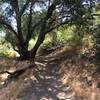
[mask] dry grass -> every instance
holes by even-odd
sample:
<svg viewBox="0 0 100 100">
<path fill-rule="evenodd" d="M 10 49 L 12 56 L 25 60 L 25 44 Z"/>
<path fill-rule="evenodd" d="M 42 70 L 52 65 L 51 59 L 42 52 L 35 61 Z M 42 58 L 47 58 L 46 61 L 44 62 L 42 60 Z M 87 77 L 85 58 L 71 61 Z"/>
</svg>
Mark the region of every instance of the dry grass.
<svg viewBox="0 0 100 100">
<path fill-rule="evenodd" d="M 63 76 L 62 80 L 63 84 L 68 84 L 72 87 L 74 92 L 75 92 L 77 99 L 78 100 L 100 100 L 100 87 L 98 87 L 100 84 L 100 73 L 97 73 L 96 71 L 97 67 L 96 63 L 92 62 L 94 63 L 89 62 L 89 60 L 80 59 L 76 57 L 71 58 L 73 59 L 69 59 L 62 62 L 61 65 L 63 67 L 62 69 L 62 73 L 64 73 Z"/>
<path fill-rule="evenodd" d="M 100 74 L 98 71 L 97 73 L 97 68 L 100 64 L 100 63 L 95 60 L 92 62 L 89 61 L 89 59 L 82 59 L 77 56 L 73 55 L 73 52 L 77 54 L 77 50 L 72 48 L 68 49 L 67 48 L 67 53 L 66 51 L 66 47 L 62 49 L 60 51 L 58 50 L 47 56 L 42 59 L 39 58 L 39 61 L 44 60 L 45 62 L 41 66 L 47 67 L 49 66 L 44 66 L 46 62 L 47 60 L 47 62 L 51 60 L 52 59 L 55 64 L 59 64 L 56 66 L 60 67 L 60 68 L 58 72 L 59 74 L 60 72 L 60 76 L 59 80 L 61 80 L 63 85 L 68 85 L 71 87 L 75 94 L 76 98 L 75 100 L 100 100 Z M 16 80 L 11 82 L 7 87 L 0 91 L 0 100 L 21 100 L 21 98 L 25 95 L 27 88 L 25 91 L 25 88 L 30 87 L 33 80 L 37 80 L 35 76 L 34 77 L 35 72 L 34 71 L 30 70 L 27 70 L 24 74 L 19 77 L 20 78 Z M 9 70 L 14 70 L 26 67 L 30 63 L 27 61 L 22 61 L 24 62 L 13 60 L 15 59 L 4 58 L 0 58 L 0 71 Z M 4 81 L 6 78 L 4 79 L 1 74 L 0 77 L 0 82 Z M 34 72 L 34 74 L 32 73 Z M 54 60 L 55 59 L 57 60 Z"/>
</svg>

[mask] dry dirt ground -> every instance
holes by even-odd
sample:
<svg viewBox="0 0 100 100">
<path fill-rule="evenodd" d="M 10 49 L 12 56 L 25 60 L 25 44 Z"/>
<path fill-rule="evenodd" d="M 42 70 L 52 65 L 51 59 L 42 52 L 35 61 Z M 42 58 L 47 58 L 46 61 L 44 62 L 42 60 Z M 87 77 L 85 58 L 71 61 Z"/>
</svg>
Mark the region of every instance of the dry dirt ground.
<svg viewBox="0 0 100 100">
<path fill-rule="evenodd" d="M 53 56 L 49 55 L 50 56 L 41 57 L 37 57 L 35 61 L 35 67 L 27 70 L 27 71 L 16 79 L 14 79 L 10 80 L 6 86 L 4 85 L 3 85 L 5 80 L 7 79 L 8 74 L 1 74 L 0 77 L 0 100 L 100 100 L 100 75 L 94 72 L 97 70 L 94 63 L 89 62 L 88 60 L 76 59 L 76 57 L 71 58 L 65 55 L 61 54 L 60 56 L 53 54 Z M 30 64 L 29 63 L 28 61 L 16 61 L 15 59 L 9 58 L 2 58 L 1 56 L 0 61 L 0 71 L 8 70 L 8 71 L 12 72 L 19 69 L 26 67 Z M 91 69 L 91 73 L 90 71 Z"/>
</svg>

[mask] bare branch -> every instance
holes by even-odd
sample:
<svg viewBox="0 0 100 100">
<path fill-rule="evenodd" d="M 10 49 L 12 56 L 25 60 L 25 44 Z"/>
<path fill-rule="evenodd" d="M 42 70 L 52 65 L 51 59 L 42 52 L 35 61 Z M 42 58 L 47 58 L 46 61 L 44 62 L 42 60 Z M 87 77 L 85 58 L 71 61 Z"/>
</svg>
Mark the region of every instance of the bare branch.
<svg viewBox="0 0 100 100">
<path fill-rule="evenodd" d="M 25 4 L 22 8 L 20 12 L 20 16 L 22 16 L 27 7 L 31 0 L 27 0 Z"/>
<path fill-rule="evenodd" d="M 32 35 L 32 11 L 33 3 L 31 3 L 30 10 L 30 12 L 28 20 L 29 20 L 28 23 L 28 33 L 27 34 L 25 43 L 29 43 L 28 42 L 30 39 Z"/>
<path fill-rule="evenodd" d="M 17 50 L 13 44 L 14 43 L 11 44 L 14 51 L 15 50 L 17 52 L 19 52 L 19 50 Z"/>
<path fill-rule="evenodd" d="M 15 50 L 17 52 L 19 52 L 19 50 L 18 50 L 14 47 L 12 45 L 14 51 Z"/>
<path fill-rule="evenodd" d="M 53 12 L 56 8 L 56 6 L 53 2 L 48 8 L 47 12 L 46 19 L 47 20 L 51 17 Z"/>
<path fill-rule="evenodd" d="M 100 14 L 92 14 L 92 16 L 100 16 Z"/>
<path fill-rule="evenodd" d="M 3 26 L 4 24 L 4 27 L 11 31 L 12 32 L 13 32 L 16 37 L 17 38 L 18 38 L 18 34 L 17 33 L 10 24 L 8 24 L 5 20 L 1 19 L 0 18 L 0 22 Z"/>
<path fill-rule="evenodd" d="M 30 34 L 27 34 L 26 41 L 24 42 L 28 42 L 31 38 L 31 37 L 37 26 L 41 25 L 41 23 L 43 19 L 41 19 L 41 20 L 36 23 L 36 24 L 31 27 Z"/>
<path fill-rule="evenodd" d="M 10 3 L 16 14 L 17 16 L 19 13 L 19 9 L 18 0 L 10 0 Z"/>
<path fill-rule="evenodd" d="M 49 30 L 45 31 L 45 35 L 46 34 L 57 28 L 59 28 L 59 27 L 69 23 L 71 21 L 69 20 L 68 20 L 64 22 L 59 24 L 54 27 L 50 28 Z"/>
<path fill-rule="evenodd" d="M 32 27 L 32 30 L 29 30 L 27 36 L 26 41 L 27 43 L 30 39 L 33 33 L 33 32 L 35 29 L 41 22 L 41 20 L 43 24 L 42 24 L 41 28 L 41 32 L 43 32 L 44 28 L 45 27 L 47 22 L 46 21 L 51 17 L 53 12 L 55 9 L 55 5 L 53 4 L 51 4 L 48 9 L 47 12 L 47 14 L 45 18 L 43 19 L 42 19 Z M 31 11 L 29 16 L 30 18 L 29 17 L 29 22 L 28 29 L 30 29 L 31 25 L 30 27 L 31 23 L 30 25 L 32 18 L 32 14 L 31 16 L 32 11 Z M 43 21 L 44 19 L 44 23 Z M 29 31 L 30 31 L 30 32 L 29 33 Z"/>
<path fill-rule="evenodd" d="M 51 0 L 49 0 L 48 5 L 49 8 L 50 4 Z"/>
</svg>

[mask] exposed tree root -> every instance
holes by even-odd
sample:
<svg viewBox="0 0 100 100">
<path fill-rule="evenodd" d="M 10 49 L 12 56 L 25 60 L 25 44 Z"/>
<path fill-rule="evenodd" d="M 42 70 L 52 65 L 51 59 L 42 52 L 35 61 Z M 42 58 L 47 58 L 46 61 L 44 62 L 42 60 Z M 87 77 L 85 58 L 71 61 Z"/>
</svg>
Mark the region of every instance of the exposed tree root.
<svg viewBox="0 0 100 100">
<path fill-rule="evenodd" d="M 28 67 L 21 69 L 17 70 L 13 72 L 6 71 L 0 72 L 0 74 L 4 74 L 5 73 L 9 74 L 7 79 L 5 81 L 2 87 L 0 87 L 1 88 L 6 87 L 8 84 L 9 83 L 14 80 L 18 79 L 20 75 L 21 75 L 27 71 L 25 70 L 35 67 L 35 64 L 31 64 L 33 65 L 29 65 Z"/>
</svg>

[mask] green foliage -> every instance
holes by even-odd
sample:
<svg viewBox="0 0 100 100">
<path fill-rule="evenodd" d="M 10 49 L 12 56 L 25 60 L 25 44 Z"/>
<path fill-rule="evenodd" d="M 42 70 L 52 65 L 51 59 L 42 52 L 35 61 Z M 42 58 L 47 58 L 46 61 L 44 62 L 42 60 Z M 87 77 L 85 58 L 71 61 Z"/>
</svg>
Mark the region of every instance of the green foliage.
<svg viewBox="0 0 100 100">
<path fill-rule="evenodd" d="M 44 43 L 46 44 L 42 44 L 40 47 L 39 52 L 38 50 L 39 55 L 44 55 L 48 54 L 47 49 L 49 49 L 53 46 L 52 45 L 51 43 Z"/>
<path fill-rule="evenodd" d="M 37 39 L 36 37 L 35 39 L 31 39 L 29 42 L 28 50 L 31 50 L 35 44 Z"/>
<path fill-rule="evenodd" d="M 94 19 L 92 21 L 93 24 L 89 26 L 90 32 L 93 36 L 94 44 L 94 48 L 98 51 L 96 52 L 100 52 L 100 6 L 99 8 L 100 3 L 98 3 L 93 11 L 93 13 L 97 16 L 94 16 Z"/>
<path fill-rule="evenodd" d="M 3 57 L 1 56 L 6 57 L 10 56 L 9 55 L 9 53 L 7 52 L 2 51 L 2 53 L 0 50 L 0 56 Z"/>
<path fill-rule="evenodd" d="M 13 49 L 12 48 L 11 44 L 6 40 L 5 39 L 4 37 L 0 37 L 0 56 L 8 56 L 6 57 L 11 56 L 16 56 L 16 55 Z"/>
<path fill-rule="evenodd" d="M 81 36 L 76 33 L 75 34 L 76 26 L 74 25 L 70 26 L 61 27 L 57 30 L 56 30 L 47 35 L 46 36 L 45 40 L 41 47 L 40 48 L 39 53 L 42 54 L 46 54 L 47 51 L 46 50 L 53 48 L 51 47 L 56 47 L 62 45 L 66 45 L 64 44 L 69 45 L 80 45 L 82 41 L 82 36 Z"/>
<path fill-rule="evenodd" d="M 92 30 L 93 33 L 95 45 L 95 47 L 100 49 L 100 24 L 96 25 L 95 24 L 95 28 L 94 26 Z"/>
<path fill-rule="evenodd" d="M 36 54 L 35 51 L 38 50 L 39 46 L 44 42 L 44 43 L 42 46 L 42 50 L 45 49 L 50 48 L 50 47 L 66 43 L 73 43 L 75 44 L 80 43 L 84 35 L 85 32 L 86 34 L 90 32 L 90 26 L 93 24 L 91 20 L 93 20 L 92 11 L 93 13 L 93 8 L 95 4 L 96 0 L 51 0 L 45 0 L 39 1 L 35 0 L 31 0 L 27 2 L 27 0 L 2 0 L 4 1 L 0 1 L 0 9 L 0 29 L 6 32 L 5 38 L 12 46 L 17 48 L 17 50 L 23 57 L 26 56 L 26 54 L 24 53 L 28 52 L 27 55 L 27 58 L 28 56 Z M 33 43 L 29 43 L 31 42 L 29 41 L 33 39 L 38 41 L 37 42 Z M 45 37 L 46 33 L 50 33 L 46 38 Z M 2 7 L 6 4 L 5 8 Z M 100 8 L 99 7 L 98 5 L 96 9 Z M 29 54 L 29 52 L 31 53 L 35 53 L 33 54 Z M 44 38 L 47 39 L 44 41 Z M 37 38 L 38 36 L 38 40 Z"/>
</svg>

